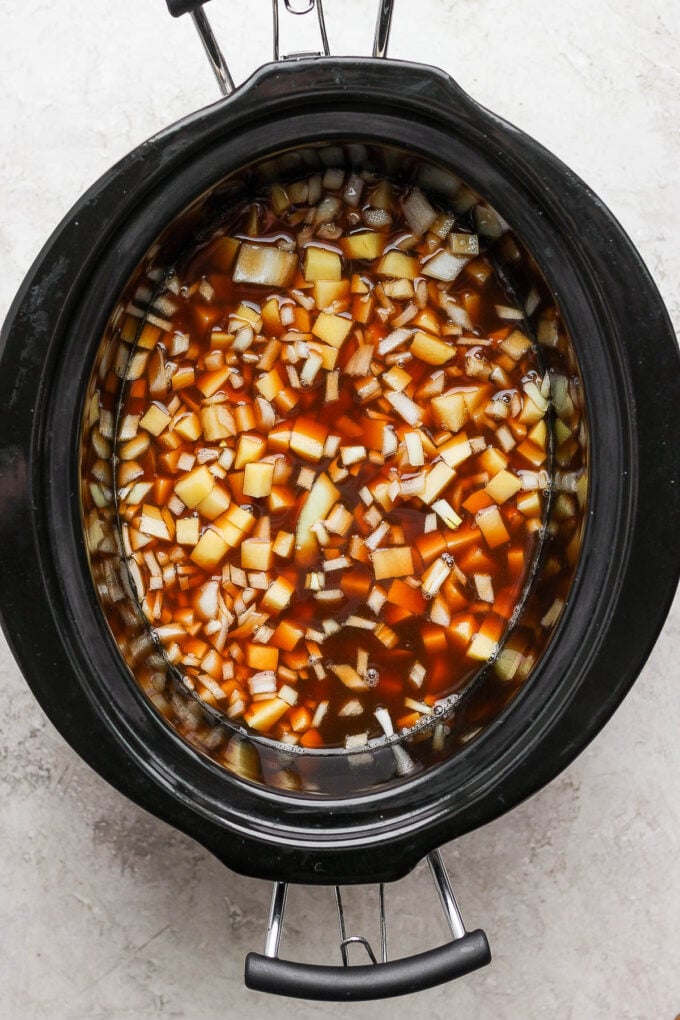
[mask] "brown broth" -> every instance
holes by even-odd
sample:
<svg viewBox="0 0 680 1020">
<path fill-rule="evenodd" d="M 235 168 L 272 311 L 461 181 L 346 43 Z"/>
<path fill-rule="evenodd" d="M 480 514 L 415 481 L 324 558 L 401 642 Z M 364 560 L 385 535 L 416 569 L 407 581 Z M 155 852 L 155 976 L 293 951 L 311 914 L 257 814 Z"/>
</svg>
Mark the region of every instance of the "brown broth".
<svg viewBox="0 0 680 1020">
<path fill-rule="evenodd" d="M 298 249 L 300 256 L 308 244 L 341 254 L 342 279 L 362 281 L 374 293 L 390 279 L 376 274 L 378 262 L 346 259 L 339 241 L 364 230 L 361 211 L 343 204 L 333 220 L 342 237 L 327 240 L 310 229 L 306 204 L 292 204 L 276 215 L 270 193 L 236 212 L 215 238 L 186 254 L 161 293 L 173 307 L 167 329 L 151 326 L 159 333 L 138 377 L 125 381 L 120 416 L 144 416 L 153 403 L 168 413 L 171 422 L 134 461 L 139 470 L 132 484 L 117 464 L 118 513 L 141 578 L 140 603 L 156 632 L 181 620 L 185 635 L 159 638 L 167 654 L 199 696 L 237 722 L 249 722 L 249 712 L 263 702 L 251 697 L 248 681 L 259 670 L 238 660 L 254 635 L 234 640 L 228 636 L 215 656 L 217 632 L 196 611 L 196 595 L 215 577 L 227 604 L 240 596 L 227 568 L 241 568 L 241 543 L 205 569 L 192 559 L 193 547 L 151 534 L 144 507 L 157 507 L 175 519 L 199 517 L 200 535 L 220 527 L 196 509 L 168 510 L 176 483 L 189 472 L 177 466 L 178 458 L 208 448 L 219 452 L 237 449 L 240 433 L 210 442 L 181 438 L 174 427 L 183 414 L 198 414 L 216 395 L 232 412 L 253 406 L 262 372 L 247 352 L 262 354 L 268 340 L 283 337 L 276 365 L 295 406 L 277 413 L 276 426 L 303 418 L 320 423 L 345 446 L 364 446 L 368 455 L 345 470 L 333 454 L 310 462 L 264 428 L 244 429 L 267 440 L 259 461 L 274 454 L 285 459 L 292 476 L 280 488 L 292 495 L 287 506 L 273 507 L 271 496 L 253 497 L 243 492 L 244 474 L 230 466 L 216 479 L 234 506 L 247 507 L 265 536 L 267 517 L 272 543 L 280 531 L 294 534 L 309 491 L 294 485 L 301 468 L 318 474 L 336 471 L 340 504 L 353 514 L 347 535 L 330 534 L 327 547 L 316 545 L 313 556 L 275 556 L 253 598 L 257 605 L 276 578 L 286 578 L 295 589 L 289 605 L 260 625 L 275 627 L 287 619 L 325 639 L 302 637 L 294 649 L 278 648 L 275 689 L 291 688 L 298 698 L 271 726 L 254 725 L 264 735 L 307 746 L 344 746 L 348 737 L 381 733 L 374 711 L 386 707 L 395 729 L 414 726 L 447 698 L 466 687 L 498 649 L 518 607 L 537 556 L 545 505 L 549 443 L 542 404 L 532 413 L 529 383 L 541 386 L 543 371 L 531 343 L 516 357 L 508 352 L 507 337 L 524 336 L 522 320 L 508 322 L 496 309 L 515 304 L 482 250 L 451 283 L 424 278 L 428 295 L 417 327 L 451 347 L 452 356 L 441 366 L 407 354 L 410 343 L 398 349 L 400 357 L 380 356 L 377 346 L 412 299 L 376 299 L 368 321 L 356 325 L 338 351 L 339 399 L 325 403 L 325 367 L 307 387 L 291 386 L 281 357 L 294 342 L 289 333 L 308 334 L 319 311 L 302 307 L 291 290 L 314 294 L 300 267 L 289 286 L 236 284 L 222 258 L 223 238 Z M 431 532 L 433 510 L 417 495 L 367 504 L 361 494 L 399 462 L 399 478 L 420 473 L 404 461 L 404 435 L 419 431 L 426 446 L 425 473 L 442 460 L 437 451 L 462 432 L 479 447 L 456 465 L 451 479 L 431 503 L 444 499 L 461 519 L 456 528 L 447 527 L 439 515 Z M 411 549 L 413 569 L 406 575 L 376 580 L 371 551 L 344 570 L 325 573 L 325 589 L 343 587 L 343 599 L 324 608 L 309 585 L 309 575 L 322 571 L 329 552 L 346 556 L 352 534 L 365 541 L 377 525 L 366 520 L 367 510 L 391 527 L 383 546 Z M 362 403 L 357 396 L 357 378 L 341 372 L 360 345 L 375 345 L 368 377 L 379 380 L 396 365 L 412 377 L 405 390 L 420 410 L 420 423 L 409 425 L 383 395 Z M 273 295 L 281 307 L 295 307 L 295 325 L 262 334 L 241 356 L 232 351 L 234 311 L 243 303 L 258 314 Z M 419 259 L 446 246 L 433 232 L 400 246 L 409 229 L 401 207 L 410 189 L 391 183 L 392 224 L 385 230 L 384 253 L 402 250 Z M 457 431 L 437 420 L 431 395 L 417 395 L 427 379 L 444 373 L 443 392 L 465 394 L 465 421 Z M 199 383 L 208 357 L 218 363 L 220 349 L 238 373 L 207 398 L 196 384 L 173 388 L 176 373 L 194 368 Z M 401 448 L 382 463 L 370 431 L 383 419 L 394 426 Z M 491 545 L 479 529 L 479 513 L 496 507 L 508 539 Z M 423 574 L 437 560 L 451 571 L 434 598 L 422 597 Z M 523 486 L 498 502 L 483 491 L 499 472 L 515 477 Z M 357 665 L 365 652 L 362 689 L 350 689 L 332 672 L 333 665 Z M 470 318 L 457 334 L 439 299 L 446 292 Z M 176 334 L 189 335 L 189 349 L 177 357 L 168 353 Z M 126 502 L 131 484 L 151 485 L 140 504 Z M 166 392 L 149 391 L 159 360 L 167 382 Z M 370 594 L 377 586 L 387 597 L 378 612 L 371 608 Z M 322 722 L 312 729 L 308 724 L 322 701 L 329 704 Z M 375 630 L 344 625 L 352 615 L 372 622 Z M 416 663 L 425 668 L 420 686 L 408 677 Z M 358 295 L 332 312 L 345 319 Z M 430 622 L 434 607 L 450 619 L 446 624 Z M 160 584 L 151 571 L 149 552 L 164 575 Z M 387 645 L 379 638 L 380 624 L 395 636 Z M 487 602 L 481 599 L 475 576 L 485 579 Z M 470 233 L 470 226 L 456 217 L 455 233 Z M 324 620 L 341 623 L 336 633 L 325 633 Z M 359 702 L 359 714 L 341 714 L 351 702 Z M 475 636 L 482 635 L 481 653 L 475 649 Z M 543 471 L 540 487 L 530 479 Z M 259 647 L 277 647 L 275 637 Z M 510 438 L 499 442 L 499 426 Z"/>
</svg>

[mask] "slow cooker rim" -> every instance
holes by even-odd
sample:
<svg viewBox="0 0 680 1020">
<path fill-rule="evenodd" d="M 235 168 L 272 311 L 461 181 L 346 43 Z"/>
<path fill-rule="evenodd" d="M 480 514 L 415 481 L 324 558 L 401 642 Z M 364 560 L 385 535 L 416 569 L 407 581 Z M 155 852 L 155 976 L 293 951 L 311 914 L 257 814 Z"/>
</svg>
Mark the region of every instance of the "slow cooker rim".
<svg viewBox="0 0 680 1020">
<path fill-rule="evenodd" d="M 180 125 L 177 125 L 174 130 L 181 130 L 186 123 L 187 122 L 181 122 Z M 280 76 L 281 72 L 278 68 L 276 72 L 278 76 L 279 74 Z M 418 856 L 420 856 L 422 852 L 422 850 L 418 850 Z M 154 141 L 158 141 L 156 140 L 152 140 L 152 143 L 147 143 L 147 145 L 152 145 Z M 616 702 L 617 704 L 620 699 L 616 698 Z M 469 100 L 470 104 L 473 101 Z M 381 65 L 382 68 L 385 65 Z M 288 73 L 287 69 L 285 73 Z M 425 69 L 428 70 L 429 73 L 429 69 Z M 172 130 L 174 129 L 169 129 Z"/>
</svg>

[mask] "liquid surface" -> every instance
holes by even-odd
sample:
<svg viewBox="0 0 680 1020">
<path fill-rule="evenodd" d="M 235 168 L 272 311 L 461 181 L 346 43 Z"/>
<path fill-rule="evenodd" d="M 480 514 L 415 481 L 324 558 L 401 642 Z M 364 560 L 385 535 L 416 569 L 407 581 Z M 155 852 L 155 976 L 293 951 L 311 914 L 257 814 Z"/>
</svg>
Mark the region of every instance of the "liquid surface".
<svg viewBox="0 0 680 1020">
<path fill-rule="evenodd" d="M 132 315 L 123 323 L 123 338 L 137 343 L 128 365 L 117 435 L 116 500 L 131 576 L 142 608 L 168 658 L 204 702 L 261 734 L 305 747 L 359 746 L 371 737 L 416 725 L 467 684 L 498 652 L 529 577 L 538 547 L 548 475 L 547 385 L 518 311 L 466 218 L 436 207 L 422 193 L 375 177 L 332 171 L 269 192 L 236 213 L 220 234 L 187 255 L 161 289 L 143 326 Z M 507 650 L 500 665 L 510 680 L 522 657 Z"/>
</svg>

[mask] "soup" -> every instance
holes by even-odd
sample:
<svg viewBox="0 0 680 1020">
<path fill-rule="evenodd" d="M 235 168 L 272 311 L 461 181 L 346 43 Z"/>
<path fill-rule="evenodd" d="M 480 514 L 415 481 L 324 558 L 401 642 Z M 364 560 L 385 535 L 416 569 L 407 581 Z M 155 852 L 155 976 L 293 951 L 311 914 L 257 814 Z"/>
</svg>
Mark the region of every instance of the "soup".
<svg viewBox="0 0 680 1020">
<path fill-rule="evenodd" d="M 457 199 L 455 214 L 422 190 L 371 172 L 356 173 L 333 168 L 283 185 L 276 183 L 234 208 L 212 236 L 189 249 L 166 276 L 143 323 L 132 313 L 122 323 L 121 339 L 135 346 L 127 363 L 116 435 L 115 498 L 120 528 L 134 591 L 165 656 L 200 700 L 236 723 L 293 746 L 359 748 L 373 737 L 415 727 L 446 709 L 490 660 L 502 681 L 512 680 L 525 660 L 505 639 L 518 613 L 540 550 L 550 477 L 549 378 L 525 320 L 539 301 L 536 291 L 521 305 L 488 241 L 505 230 L 493 210 Z M 541 321 L 544 344 L 558 328 L 550 315 Z"/>
</svg>

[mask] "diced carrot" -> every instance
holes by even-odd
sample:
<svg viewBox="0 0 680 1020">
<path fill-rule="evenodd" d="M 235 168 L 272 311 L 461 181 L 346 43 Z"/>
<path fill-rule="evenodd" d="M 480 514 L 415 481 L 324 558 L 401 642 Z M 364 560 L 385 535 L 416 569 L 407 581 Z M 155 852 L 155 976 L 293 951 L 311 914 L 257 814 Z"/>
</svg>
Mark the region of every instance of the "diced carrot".
<svg viewBox="0 0 680 1020">
<path fill-rule="evenodd" d="M 346 571 L 342 571 L 340 586 L 342 590 L 347 598 L 355 598 L 362 602 L 366 600 L 372 585 L 372 579 L 371 574 L 368 569 L 357 567 Z"/>
<path fill-rule="evenodd" d="M 414 614 L 408 608 L 389 603 L 384 608 L 382 612 L 382 616 L 386 622 L 391 626 L 395 626 L 411 618 Z"/>
<path fill-rule="evenodd" d="M 157 476 L 154 482 L 153 494 L 155 503 L 160 506 L 167 503 L 172 494 L 173 484 L 173 479 L 162 476 Z"/>
<path fill-rule="evenodd" d="M 481 537 L 481 532 L 479 528 L 464 525 L 455 531 L 448 533 L 446 539 L 446 547 L 448 551 L 455 555 L 468 546 L 479 541 Z"/>
<path fill-rule="evenodd" d="M 323 747 L 325 742 L 318 729 L 308 729 L 302 736 L 300 740 L 300 745 L 309 748 L 318 748 Z"/>
<path fill-rule="evenodd" d="M 486 492 L 484 489 L 478 489 L 469 496 L 462 504 L 463 508 L 469 512 L 474 514 L 486 507 L 493 505 L 494 501 Z"/>
<path fill-rule="evenodd" d="M 304 631 L 304 627 L 289 620 L 282 620 L 278 625 L 271 639 L 270 643 L 282 650 L 287 651 L 292 651 L 303 637 Z"/>
<path fill-rule="evenodd" d="M 425 623 L 421 628 L 420 632 L 424 647 L 428 654 L 433 655 L 446 651 L 447 645 L 446 632 L 441 626 L 429 623 Z"/>
<path fill-rule="evenodd" d="M 309 729 L 312 719 L 312 715 L 308 709 L 302 706 L 299 706 L 292 709 L 289 714 L 288 719 L 293 732 L 303 732 Z"/>
<path fill-rule="evenodd" d="M 400 579 L 395 578 L 389 587 L 387 597 L 388 601 L 404 609 L 409 613 L 419 615 L 424 612 L 426 604 L 425 600 L 420 590 L 412 587 Z"/>
<path fill-rule="evenodd" d="M 415 545 L 425 564 L 428 565 L 436 559 L 447 550 L 447 541 L 449 540 L 444 538 L 439 531 L 433 531 L 418 536 L 415 541 Z M 451 535 L 456 535 L 460 532 L 451 532 Z"/>
</svg>

